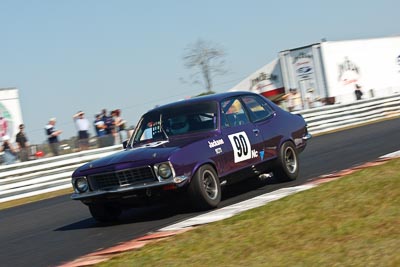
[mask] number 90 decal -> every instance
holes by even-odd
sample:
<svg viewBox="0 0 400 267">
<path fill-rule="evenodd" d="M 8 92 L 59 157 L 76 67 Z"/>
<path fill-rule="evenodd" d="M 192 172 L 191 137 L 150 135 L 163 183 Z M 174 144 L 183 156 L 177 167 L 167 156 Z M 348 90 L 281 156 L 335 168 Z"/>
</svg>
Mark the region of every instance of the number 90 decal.
<svg viewBox="0 0 400 267">
<path fill-rule="evenodd" d="M 235 163 L 250 159 L 252 157 L 251 152 L 251 145 L 247 135 L 244 131 L 241 132 L 229 135 L 228 137 L 230 141 L 233 148 L 234 156 L 234 161 Z"/>
</svg>

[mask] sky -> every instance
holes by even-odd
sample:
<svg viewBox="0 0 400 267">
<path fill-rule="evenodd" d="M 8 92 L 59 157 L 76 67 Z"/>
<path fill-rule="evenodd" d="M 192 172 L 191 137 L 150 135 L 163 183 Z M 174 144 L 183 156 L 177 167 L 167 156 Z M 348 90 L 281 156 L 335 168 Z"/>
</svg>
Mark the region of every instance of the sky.
<svg viewBox="0 0 400 267">
<path fill-rule="evenodd" d="M 108 111 L 119 108 L 128 125 L 135 125 L 142 114 L 155 106 L 179 100 L 202 93 L 206 90 L 198 84 L 183 83 L 182 79 L 187 80 L 193 71 L 185 68 L 183 58 L 186 48 L 200 39 L 220 47 L 226 52 L 225 61 L 226 74 L 215 78 L 213 90 L 217 92 L 227 91 L 248 76 L 277 57 L 280 51 L 319 42 L 324 38 L 329 41 L 372 38 L 400 35 L 400 0 L 365 1 L 355 0 L 318 1 L 208 0 L 197 1 L 189 0 L 148 1 L 122 0 L 107 1 L 103 0 L 0 0 L 0 88 L 18 87 L 23 120 L 26 126 L 26 132 L 31 144 L 43 143 L 46 139 L 44 128 L 50 117 L 57 117 L 56 128 L 62 130 L 61 139 L 67 139 L 77 134 L 72 118 L 73 114 L 82 109 L 90 121 L 105 107 Z M 94 127 L 89 131 L 94 136 Z"/>
</svg>

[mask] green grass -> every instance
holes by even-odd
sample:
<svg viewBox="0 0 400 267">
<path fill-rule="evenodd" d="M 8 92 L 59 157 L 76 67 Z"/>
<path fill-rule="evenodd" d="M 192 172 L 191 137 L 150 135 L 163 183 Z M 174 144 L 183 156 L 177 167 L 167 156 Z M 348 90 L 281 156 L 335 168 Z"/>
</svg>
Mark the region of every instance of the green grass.
<svg viewBox="0 0 400 267">
<path fill-rule="evenodd" d="M 321 185 L 316 188 L 296 194 L 228 219 L 201 227 L 161 242 L 149 244 L 139 250 L 127 253 L 97 266 L 308 266 L 400 266 L 400 158 L 382 165 L 362 170 L 336 181 Z"/>
</svg>

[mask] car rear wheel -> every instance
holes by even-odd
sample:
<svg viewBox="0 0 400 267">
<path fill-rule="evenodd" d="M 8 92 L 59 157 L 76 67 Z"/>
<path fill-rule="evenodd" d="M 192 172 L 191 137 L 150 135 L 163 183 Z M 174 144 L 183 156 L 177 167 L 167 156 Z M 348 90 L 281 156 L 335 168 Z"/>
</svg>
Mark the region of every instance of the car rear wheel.
<svg viewBox="0 0 400 267">
<path fill-rule="evenodd" d="M 279 152 L 279 156 L 277 160 L 277 163 L 275 168 L 274 173 L 277 179 L 281 181 L 292 181 L 296 179 L 298 175 L 299 171 L 299 167 L 298 154 L 296 149 L 292 142 L 285 142 L 281 147 Z"/>
<path fill-rule="evenodd" d="M 96 203 L 98 204 L 90 204 L 89 206 L 89 210 L 91 214 L 94 219 L 100 222 L 112 222 L 117 221 L 122 211 L 121 208 L 114 205 L 102 204 Z"/>
<path fill-rule="evenodd" d="M 198 169 L 193 177 L 188 190 L 189 195 L 192 200 L 193 206 L 198 209 L 203 210 L 214 208 L 220 203 L 221 199 L 221 189 L 219 179 L 213 167 L 209 165 L 203 165 Z"/>
</svg>

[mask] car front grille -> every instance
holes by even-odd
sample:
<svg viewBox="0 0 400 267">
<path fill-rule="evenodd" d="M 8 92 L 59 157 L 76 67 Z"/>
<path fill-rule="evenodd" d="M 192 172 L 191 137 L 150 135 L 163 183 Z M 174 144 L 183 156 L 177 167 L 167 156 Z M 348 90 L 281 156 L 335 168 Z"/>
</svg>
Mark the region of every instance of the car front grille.
<svg viewBox="0 0 400 267">
<path fill-rule="evenodd" d="M 158 180 L 155 176 L 153 171 L 150 166 L 113 172 L 90 175 L 88 177 L 89 182 L 91 186 L 92 190 L 100 190 L 113 189 L 121 187 L 138 185 L 142 185 L 146 183 L 157 182 Z"/>
</svg>

